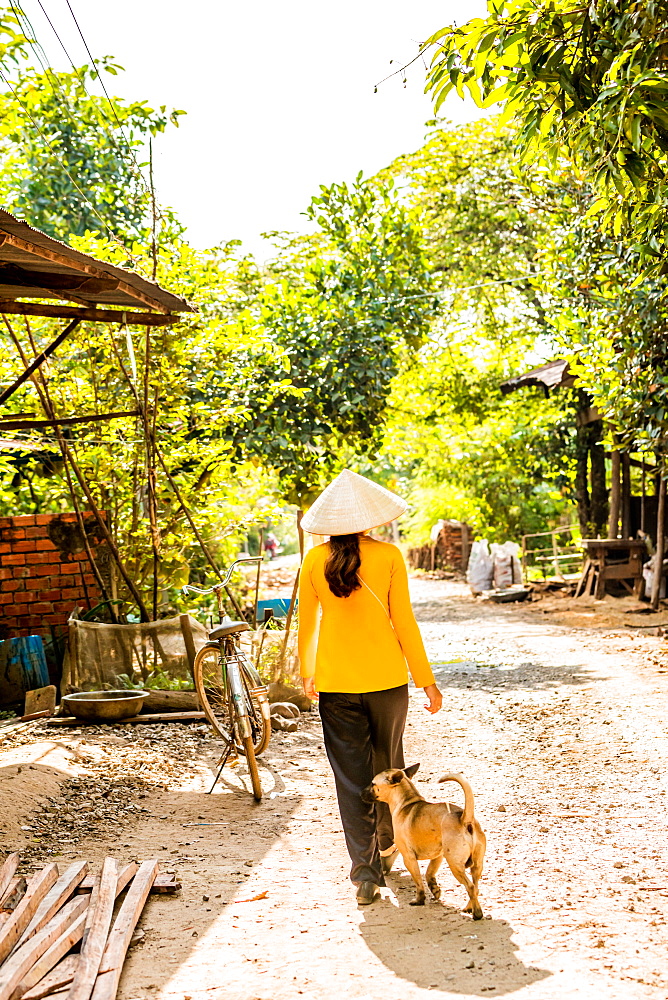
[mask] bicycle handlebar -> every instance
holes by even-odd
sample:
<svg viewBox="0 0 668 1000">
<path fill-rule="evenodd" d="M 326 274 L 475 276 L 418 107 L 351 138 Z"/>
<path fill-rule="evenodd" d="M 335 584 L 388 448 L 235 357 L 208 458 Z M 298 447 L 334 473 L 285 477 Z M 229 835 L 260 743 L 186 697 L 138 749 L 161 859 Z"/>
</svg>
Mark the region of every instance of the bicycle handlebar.
<svg viewBox="0 0 668 1000">
<path fill-rule="evenodd" d="M 235 560 L 230 566 L 223 580 L 219 583 L 208 589 L 201 589 L 191 585 L 183 585 L 181 589 L 183 595 L 187 595 L 189 591 L 204 595 L 213 593 L 225 587 L 229 581 L 236 566 L 242 563 L 247 563 L 251 562 L 256 563 L 262 562 L 262 556 L 256 557 L 245 557 Z"/>
</svg>

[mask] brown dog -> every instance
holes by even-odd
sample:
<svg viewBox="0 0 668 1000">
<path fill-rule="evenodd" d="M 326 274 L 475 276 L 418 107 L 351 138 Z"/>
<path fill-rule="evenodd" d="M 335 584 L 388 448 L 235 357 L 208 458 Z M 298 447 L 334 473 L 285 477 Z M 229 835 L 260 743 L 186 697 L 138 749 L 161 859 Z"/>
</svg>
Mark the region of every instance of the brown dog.
<svg viewBox="0 0 668 1000">
<path fill-rule="evenodd" d="M 390 769 L 379 773 L 365 791 L 364 797 L 369 800 L 379 800 L 387 803 L 391 812 L 396 846 L 402 855 L 404 863 L 416 885 L 417 895 L 410 905 L 425 905 L 424 885 L 418 861 L 429 859 L 426 875 L 429 888 L 434 898 L 439 900 L 441 891 L 435 877 L 444 857 L 457 881 L 466 887 L 470 900 L 464 912 L 471 912 L 475 920 L 484 917 L 478 899 L 478 883 L 482 873 L 486 842 L 485 834 L 474 816 L 474 797 L 469 783 L 460 774 L 450 773 L 441 776 L 440 782 L 455 781 L 462 787 L 465 797 L 464 810 L 452 803 L 429 803 L 418 791 L 410 779 L 420 767 L 416 764 L 404 769 Z M 467 875 L 466 868 L 470 868 L 471 878 Z"/>
</svg>

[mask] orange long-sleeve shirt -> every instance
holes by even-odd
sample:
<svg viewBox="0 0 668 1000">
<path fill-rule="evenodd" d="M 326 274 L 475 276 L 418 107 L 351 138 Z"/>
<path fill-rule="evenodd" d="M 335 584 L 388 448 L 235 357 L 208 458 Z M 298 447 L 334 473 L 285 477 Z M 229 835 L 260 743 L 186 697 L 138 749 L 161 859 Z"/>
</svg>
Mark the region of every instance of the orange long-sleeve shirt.
<svg viewBox="0 0 668 1000">
<path fill-rule="evenodd" d="M 361 563 L 359 575 L 373 593 L 363 586 L 346 598 L 336 597 L 330 590 L 324 575 L 324 565 L 330 550 L 327 542 L 310 549 L 303 560 L 299 590 L 299 625 L 298 643 L 301 677 L 315 677 L 316 689 L 325 692 L 362 693 L 393 688 L 407 682 L 409 669 L 416 686 L 421 687 L 434 683 L 434 678 L 410 601 L 406 568 L 400 551 L 396 546 L 364 537 L 360 541 Z"/>
</svg>

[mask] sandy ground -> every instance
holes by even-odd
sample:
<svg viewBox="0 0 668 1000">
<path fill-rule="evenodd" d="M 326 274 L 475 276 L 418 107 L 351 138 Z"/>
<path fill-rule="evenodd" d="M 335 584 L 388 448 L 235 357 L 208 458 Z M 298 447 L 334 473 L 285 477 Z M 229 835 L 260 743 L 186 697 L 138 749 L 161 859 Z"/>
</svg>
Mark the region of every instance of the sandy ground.
<svg viewBox="0 0 668 1000">
<path fill-rule="evenodd" d="M 258 807 L 249 796 L 244 768 L 227 770 L 213 795 L 207 795 L 218 747 L 205 726 L 120 727 L 50 734 L 43 729 L 0 745 L 0 822 L 5 828 L 5 849 L 21 847 L 29 864 L 51 857 L 100 859 L 109 852 L 124 861 L 156 855 L 184 883 L 180 897 L 152 897 L 141 918 L 145 939 L 130 952 L 119 997 L 194 1000 L 287 1000 L 302 995 L 324 1000 L 411 1000 L 435 993 L 448 997 L 514 996 L 521 1000 L 592 997 L 665 999 L 668 994 L 667 706 L 668 646 L 663 638 L 625 627 L 624 606 L 612 616 L 558 602 L 500 607 L 472 600 L 456 582 L 413 580 L 415 606 L 445 698 L 443 712 L 432 718 L 422 709 L 423 693 L 413 690 L 406 739 L 407 760 L 422 763 L 417 782 L 427 798 L 459 797 L 459 791 L 435 781 L 445 770 L 462 770 L 475 787 L 477 815 L 488 835 L 488 855 L 480 893 L 486 919 L 476 922 L 461 913 L 467 895 L 442 868 L 443 900 L 412 908 L 413 886 L 401 863 L 391 875 L 381 901 L 365 909 L 355 905 L 334 795 L 316 714 L 294 735 L 274 734 L 261 773 L 268 794 Z M 30 816 L 28 807 L 38 792 L 43 806 Z"/>
</svg>

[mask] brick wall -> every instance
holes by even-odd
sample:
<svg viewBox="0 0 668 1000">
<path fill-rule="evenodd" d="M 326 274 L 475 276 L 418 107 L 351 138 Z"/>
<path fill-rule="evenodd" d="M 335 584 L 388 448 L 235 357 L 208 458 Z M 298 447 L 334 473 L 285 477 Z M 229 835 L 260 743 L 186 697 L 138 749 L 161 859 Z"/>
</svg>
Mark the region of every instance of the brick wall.
<svg viewBox="0 0 668 1000">
<path fill-rule="evenodd" d="M 92 607 L 102 599 L 86 553 L 81 531 L 74 513 L 30 515 L 0 518 L 0 639 L 37 633 L 48 640 L 51 636 L 50 625 L 62 628 L 75 606 Z M 99 526 L 90 515 L 84 517 L 87 537 L 92 550 L 97 554 L 100 550 Z"/>
</svg>

